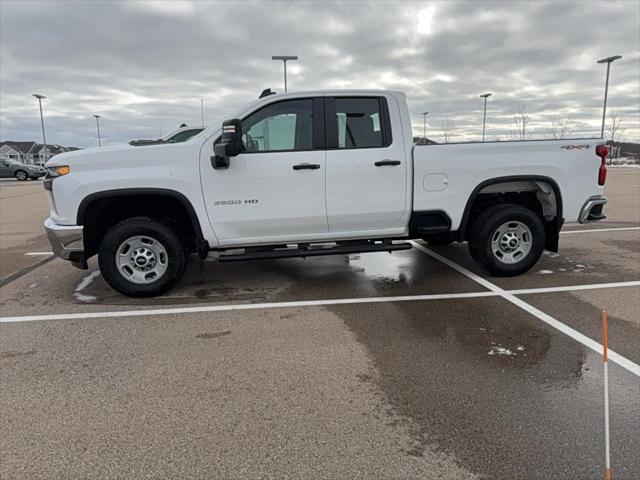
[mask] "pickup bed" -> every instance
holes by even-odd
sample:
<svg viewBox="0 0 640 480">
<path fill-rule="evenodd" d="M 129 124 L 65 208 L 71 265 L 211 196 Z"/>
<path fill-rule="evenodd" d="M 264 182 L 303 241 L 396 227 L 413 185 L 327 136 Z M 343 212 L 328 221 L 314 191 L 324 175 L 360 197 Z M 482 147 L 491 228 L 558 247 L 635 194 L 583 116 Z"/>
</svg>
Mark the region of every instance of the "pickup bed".
<svg viewBox="0 0 640 480">
<path fill-rule="evenodd" d="M 220 262 L 406 249 L 411 247 L 407 239 L 422 239 L 436 245 L 467 241 L 472 258 L 492 275 L 519 275 L 534 266 L 544 249 L 556 251 L 562 223 L 603 220 L 607 149 L 602 139 L 471 143 L 413 146 L 410 114 L 403 93 L 391 91 L 315 91 L 265 95 L 183 143 L 137 144 L 87 149 L 57 155 L 47 163 L 46 187 L 51 213 L 44 226 L 56 255 L 86 269 L 88 259 L 96 253 L 102 274 L 114 289 L 129 296 L 151 296 L 165 293 L 181 279 L 190 252 L 203 257 L 216 250 Z"/>
</svg>

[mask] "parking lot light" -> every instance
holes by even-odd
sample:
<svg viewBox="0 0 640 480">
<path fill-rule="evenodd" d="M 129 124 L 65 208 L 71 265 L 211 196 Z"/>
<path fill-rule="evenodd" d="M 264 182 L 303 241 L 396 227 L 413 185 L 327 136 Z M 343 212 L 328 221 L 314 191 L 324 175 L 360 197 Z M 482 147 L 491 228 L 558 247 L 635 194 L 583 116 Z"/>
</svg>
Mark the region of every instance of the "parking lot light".
<svg viewBox="0 0 640 480">
<path fill-rule="evenodd" d="M 487 93 L 480 95 L 480 98 L 484 98 L 484 106 L 483 121 L 482 138 L 482 142 L 485 142 L 485 134 L 486 118 L 487 98 L 493 94 L 491 93 Z"/>
<path fill-rule="evenodd" d="M 95 117 L 96 121 L 97 128 L 97 132 L 98 146 L 101 146 L 101 140 L 99 124 L 99 120 L 101 117 L 100 115 L 96 114 L 94 114 L 93 117 Z"/>
<path fill-rule="evenodd" d="M 287 71 L 286 69 L 287 61 L 292 60 L 298 60 L 298 56 L 272 56 L 272 60 L 282 60 L 284 65 L 284 91 L 287 92 Z"/>
<path fill-rule="evenodd" d="M 601 138 L 604 138 L 604 132 L 606 112 L 607 101 L 608 89 L 609 78 L 610 72 L 610 66 L 613 61 L 623 58 L 619 55 L 614 55 L 616 56 L 612 56 L 598 60 L 597 63 L 601 64 L 605 63 L 607 64 L 606 77 L 604 99 L 602 119 L 601 134 Z"/>
<path fill-rule="evenodd" d="M 423 143 L 426 143 L 426 116 L 430 113 L 427 111 L 423 112 L 422 111 L 423 119 Z"/>
<path fill-rule="evenodd" d="M 42 133 L 43 137 L 43 141 L 45 153 L 45 165 L 49 157 L 49 153 L 46 140 L 44 124 L 43 118 L 42 101 L 44 99 L 47 97 L 41 94 L 35 93 L 31 95 L 38 99 L 41 121 Z"/>
</svg>

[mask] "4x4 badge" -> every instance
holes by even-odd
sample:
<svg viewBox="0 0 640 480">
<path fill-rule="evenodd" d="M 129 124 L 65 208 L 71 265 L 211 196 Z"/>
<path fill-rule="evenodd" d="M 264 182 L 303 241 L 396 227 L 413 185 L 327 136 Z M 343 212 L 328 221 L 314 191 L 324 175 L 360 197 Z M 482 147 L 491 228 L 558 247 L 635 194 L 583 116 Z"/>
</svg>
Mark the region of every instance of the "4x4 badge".
<svg viewBox="0 0 640 480">
<path fill-rule="evenodd" d="M 571 150 L 578 149 L 576 150 L 586 149 L 590 148 L 590 145 L 586 144 L 588 145 L 564 145 L 559 148 L 562 148 L 567 150 Z"/>
</svg>

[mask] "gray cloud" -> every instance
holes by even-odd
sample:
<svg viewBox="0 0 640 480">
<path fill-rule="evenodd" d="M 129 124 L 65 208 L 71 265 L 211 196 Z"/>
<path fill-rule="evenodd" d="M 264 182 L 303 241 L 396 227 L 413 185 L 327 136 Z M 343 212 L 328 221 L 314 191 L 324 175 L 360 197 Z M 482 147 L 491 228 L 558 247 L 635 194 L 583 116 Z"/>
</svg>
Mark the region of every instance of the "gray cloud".
<svg viewBox="0 0 640 480">
<path fill-rule="evenodd" d="M 428 136 L 441 141 L 441 122 L 447 117 L 456 124 L 454 140 L 476 140 L 481 133 L 482 102 L 478 95 L 491 90 L 488 115 L 488 137 L 507 139 L 510 117 L 522 101 L 536 114 L 533 123 L 536 137 L 545 137 L 553 121 L 572 118 L 575 136 L 589 136 L 599 133 L 605 68 L 594 61 L 607 55 L 620 54 L 625 58 L 613 65 L 609 101 L 625 118 L 626 138 L 640 141 L 640 7 L 638 2 L 309 2 L 108 2 L 2 1 L 0 5 L 0 139 L 33 140 L 40 138 L 38 110 L 32 92 L 48 95 L 44 105 L 48 140 L 67 145 L 86 146 L 95 145 L 95 126 L 91 113 L 102 114 L 101 129 L 105 143 L 158 136 L 160 128 L 166 133 L 181 123 L 200 124 L 200 97 L 205 99 L 207 124 L 224 116 L 268 87 L 282 88 L 281 64 L 269 60 L 272 54 L 297 54 L 301 61 L 289 64 L 290 89 L 349 88 L 391 88 L 407 92 L 416 136 L 422 133 L 421 111 L 430 110 Z"/>
</svg>

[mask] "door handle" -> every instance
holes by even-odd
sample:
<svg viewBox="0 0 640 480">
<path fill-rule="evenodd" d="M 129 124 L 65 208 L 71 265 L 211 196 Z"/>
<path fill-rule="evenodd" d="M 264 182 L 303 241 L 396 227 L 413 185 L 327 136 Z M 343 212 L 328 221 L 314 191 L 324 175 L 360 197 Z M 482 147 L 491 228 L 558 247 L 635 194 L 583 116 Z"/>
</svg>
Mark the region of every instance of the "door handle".
<svg viewBox="0 0 640 480">
<path fill-rule="evenodd" d="M 316 164 L 302 163 L 303 164 L 298 164 L 291 167 L 295 170 L 301 170 L 305 169 L 314 170 L 321 168 L 319 164 Z"/>
<path fill-rule="evenodd" d="M 383 160 L 375 162 L 375 166 L 379 167 L 380 166 L 396 166 L 401 164 L 401 161 L 397 160 L 391 160 L 385 159 L 387 160 Z"/>
</svg>

